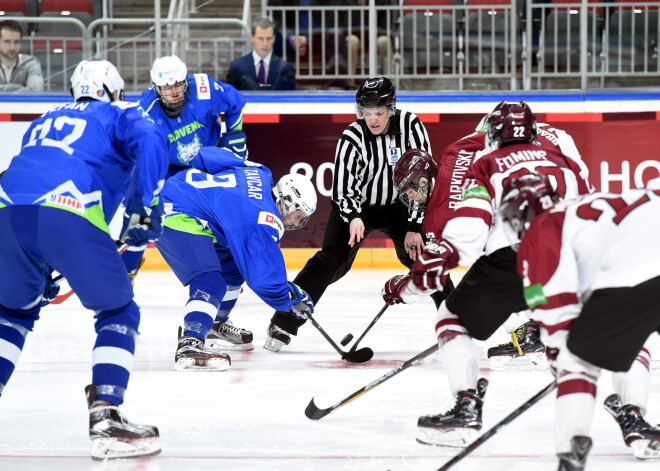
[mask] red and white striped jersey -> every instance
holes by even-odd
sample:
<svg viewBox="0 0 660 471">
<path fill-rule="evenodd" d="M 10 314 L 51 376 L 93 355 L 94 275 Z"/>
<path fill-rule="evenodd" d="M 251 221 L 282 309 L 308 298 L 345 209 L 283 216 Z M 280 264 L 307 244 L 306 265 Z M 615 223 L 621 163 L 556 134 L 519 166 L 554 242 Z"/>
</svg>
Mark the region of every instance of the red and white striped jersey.
<svg viewBox="0 0 660 471">
<path fill-rule="evenodd" d="M 576 201 L 561 203 L 538 216 L 525 233 L 518 252 L 518 269 L 523 281 L 525 297 L 530 308 L 534 310 L 534 318 L 548 331 L 550 346 L 554 334 L 565 334 L 581 311 L 581 307 L 596 289 L 634 286 L 660 275 L 660 246 L 657 242 L 657 236 L 660 231 L 660 179 L 649 183 L 647 189 L 629 190 L 621 194 L 597 193 L 585 196 Z"/>
<path fill-rule="evenodd" d="M 489 254 L 513 243 L 505 233 L 499 211 L 503 185 L 509 179 L 516 178 L 529 173 L 541 173 L 547 175 L 560 197 L 571 199 L 591 191 L 591 186 L 588 181 L 586 166 L 581 161 L 570 158 L 560 151 L 557 135 L 546 130 L 540 133 L 539 144 L 524 143 L 508 145 L 477 158 L 467 172 L 463 186 L 463 198 L 445 227 L 442 237 L 452 243 L 460 253 L 460 265 L 470 265 L 484 253 Z M 550 140 L 548 136 L 553 136 L 555 140 Z"/>
</svg>

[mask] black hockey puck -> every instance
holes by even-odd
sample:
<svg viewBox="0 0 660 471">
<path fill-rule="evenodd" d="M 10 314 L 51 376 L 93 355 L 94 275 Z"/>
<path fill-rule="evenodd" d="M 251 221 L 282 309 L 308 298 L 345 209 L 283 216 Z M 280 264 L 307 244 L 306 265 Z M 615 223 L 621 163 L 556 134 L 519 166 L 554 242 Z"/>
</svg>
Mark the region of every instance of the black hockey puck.
<svg viewBox="0 0 660 471">
<path fill-rule="evenodd" d="M 345 346 L 353 340 L 353 335 L 350 333 L 349 332 L 340 342 L 342 346 Z"/>
</svg>

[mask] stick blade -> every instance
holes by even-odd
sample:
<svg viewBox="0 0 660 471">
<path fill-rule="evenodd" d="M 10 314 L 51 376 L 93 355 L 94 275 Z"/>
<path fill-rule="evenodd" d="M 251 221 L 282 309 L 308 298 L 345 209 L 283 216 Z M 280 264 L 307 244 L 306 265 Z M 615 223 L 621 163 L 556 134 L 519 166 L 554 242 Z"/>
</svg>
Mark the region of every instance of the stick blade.
<svg viewBox="0 0 660 471">
<path fill-rule="evenodd" d="M 331 412 L 332 408 L 326 409 L 319 409 L 316 405 L 313 398 L 312 398 L 306 408 L 305 413 L 306 417 L 312 420 L 319 420 L 327 415 Z"/>
<path fill-rule="evenodd" d="M 370 348 L 366 347 L 355 351 L 349 351 L 341 358 L 347 361 L 353 363 L 363 363 L 369 361 L 373 357 L 374 353 Z"/>
</svg>

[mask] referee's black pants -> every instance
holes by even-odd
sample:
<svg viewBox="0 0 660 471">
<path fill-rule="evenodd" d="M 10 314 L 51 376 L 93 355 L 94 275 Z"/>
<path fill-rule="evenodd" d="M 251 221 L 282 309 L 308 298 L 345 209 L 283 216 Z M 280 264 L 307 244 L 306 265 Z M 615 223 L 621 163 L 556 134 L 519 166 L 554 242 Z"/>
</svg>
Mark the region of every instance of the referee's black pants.
<svg viewBox="0 0 660 471">
<path fill-rule="evenodd" d="M 364 238 L 352 247 L 348 245 L 350 236 L 349 225 L 341 217 L 339 209 L 334 202 L 328 220 L 321 249 L 309 260 L 293 281 L 308 293 L 316 305 L 329 285 L 342 278 L 351 268 L 361 244 L 371 232 L 378 230 L 387 235 L 393 242 L 398 260 L 409 270 L 414 262 L 409 256 L 404 244 L 407 231 L 408 209 L 398 200 L 396 203 L 384 206 L 366 206 L 362 208 L 361 218 L 365 227 Z M 276 311 L 271 320 L 272 323 L 293 335 L 297 335 L 298 328 L 305 323 L 305 319 L 299 319 L 289 312 Z M 437 307 L 442 302 L 445 293 L 451 292 L 453 285 L 449 277 L 444 292 L 437 292 L 432 295 Z"/>
</svg>

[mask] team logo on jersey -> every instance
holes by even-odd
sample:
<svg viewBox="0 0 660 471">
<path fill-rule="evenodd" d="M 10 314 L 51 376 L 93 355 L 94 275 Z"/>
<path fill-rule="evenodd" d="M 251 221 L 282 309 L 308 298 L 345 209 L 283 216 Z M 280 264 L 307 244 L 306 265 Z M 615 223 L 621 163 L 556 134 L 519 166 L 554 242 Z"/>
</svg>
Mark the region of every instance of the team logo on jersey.
<svg viewBox="0 0 660 471">
<path fill-rule="evenodd" d="M 187 144 L 182 144 L 181 142 L 177 142 L 177 159 L 181 162 L 186 165 L 190 165 L 190 163 L 193 159 L 198 153 L 202 146 L 200 141 L 199 136 L 195 135 L 192 142 Z"/>
<path fill-rule="evenodd" d="M 281 239 L 284 233 L 284 229 L 283 224 L 279 217 L 269 212 L 261 211 L 258 217 L 258 223 L 266 225 L 271 227 L 275 229 L 278 233 L 278 238 L 273 237 L 277 243 Z"/>
</svg>

